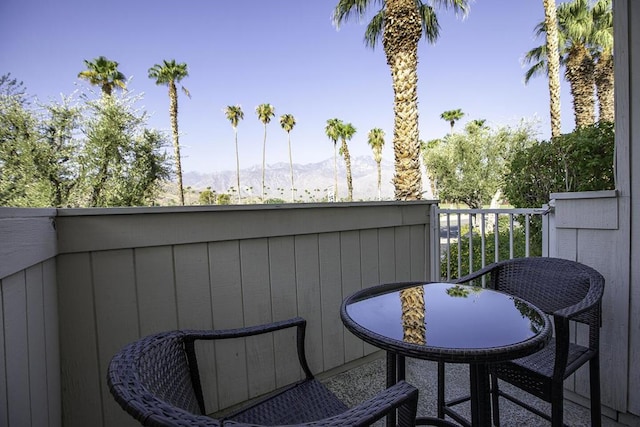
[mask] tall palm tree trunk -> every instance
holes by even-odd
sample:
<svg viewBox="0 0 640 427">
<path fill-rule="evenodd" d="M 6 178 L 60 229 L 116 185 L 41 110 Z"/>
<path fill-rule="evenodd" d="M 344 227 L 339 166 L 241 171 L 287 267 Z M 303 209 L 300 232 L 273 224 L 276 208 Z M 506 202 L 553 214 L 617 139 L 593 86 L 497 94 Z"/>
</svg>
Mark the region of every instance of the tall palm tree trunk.
<svg viewBox="0 0 640 427">
<path fill-rule="evenodd" d="M 338 201 L 338 183 L 337 164 L 337 141 L 334 141 L 334 201 Z"/>
<path fill-rule="evenodd" d="M 346 170 L 346 174 L 348 194 L 347 199 L 349 201 L 353 201 L 353 187 L 352 183 L 351 160 L 350 155 L 347 144 L 345 139 L 343 139 L 341 149 L 344 157 Z"/>
<path fill-rule="evenodd" d="M 605 121 L 614 122 L 615 109 L 614 104 L 614 94 L 613 57 L 609 54 L 603 54 L 595 65 L 595 80 L 597 96 L 599 108 L 599 121 Z"/>
<path fill-rule="evenodd" d="M 172 129 L 176 168 L 176 174 L 178 182 L 179 198 L 180 206 L 185 204 L 184 196 L 182 171 L 180 149 L 179 143 L 178 120 L 178 110 L 177 91 L 175 83 L 172 80 L 169 84 L 170 110 L 171 127 Z"/>
<path fill-rule="evenodd" d="M 239 159 L 238 138 L 237 129 L 234 125 L 235 145 L 236 156 L 237 176 L 237 203 L 240 204 L 241 202 L 241 197 L 240 176 L 240 164 Z"/>
<path fill-rule="evenodd" d="M 421 200 L 422 187 L 419 154 L 418 111 L 417 96 L 417 44 L 421 35 L 421 20 L 414 0 L 386 0 L 385 5 L 385 27 L 383 35 L 383 44 L 388 63 L 391 70 L 394 95 L 394 133 L 393 137 L 395 166 L 395 174 L 393 178 L 395 189 L 395 199 L 400 200 Z"/>
<path fill-rule="evenodd" d="M 547 58 L 548 74 L 548 84 L 550 99 L 550 109 L 551 137 L 554 138 L 561 135 L 561 113 L 560 90 L 559 53 L 557 14 L 555 0 L 543 0 L 545 16 Z"/>
<path fill-rule="evenodd" d="M 290 132 L 291 131 L 287 132 L 288 138 L 288 148 L 290 164 L 291 184 L 291 202 L 293 203 L 295 202 L 294 185 L 294 175 L 292 158 L 291 145 L 290 136 Z"/>
<path fill-rule="evenodd" d="M 569 53 L 567 61 L 565 75 L 570 84 L 570 89 L 573 97 L 573 101 L 576 127 L 592 125 L 595 121 L 594 88 L 594 71 L 593 60 L 583 45 Z"/>
<path fill-rule="evenodd" d="M 266 143 L 267 133 L 266 122 L 264 125 L 264 129 L 263 150 L 263 154 L 262 175 L 262 201 L 264 204 L 265 200 L 265 179 L 266 157 Z"/>
<path fill-rule="evenodd" d="M 377 182 L 378 198 L 379 202 L 381 199 L 381 162 L 379 161 L 377 161 Z"/>
<path fill-rule="evenodd" d="M 393 140 L 395 164 L 395 174 L 393 178 L 396 200 L 420 200 L 422 193 L 418 123 L 417 86 L 417 45 L 422 33 L 421 19 L 417 9 L 415 0 L 385 0 L 385 27 L 383 35 L 383 47 L 391 70 L 394 95 L 394 131 Z M 401 291 L 400 297 L 402 306 L 404 332 L 406 337 L 411 340 L 420 335 L 420 316 L 424 326 L 424 295 L 419 286 Z"/>
</svg>

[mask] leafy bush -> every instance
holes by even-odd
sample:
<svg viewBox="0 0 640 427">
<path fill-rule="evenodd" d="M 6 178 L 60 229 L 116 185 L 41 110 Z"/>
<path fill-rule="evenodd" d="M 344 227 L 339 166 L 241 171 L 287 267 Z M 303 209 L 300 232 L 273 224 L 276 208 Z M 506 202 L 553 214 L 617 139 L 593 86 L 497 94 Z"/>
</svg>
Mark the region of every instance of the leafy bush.
<svg viewBox="0 0 640 427">
<path fill-rule="evenodd" d="M 470 273 L 469 266 L 469 225 L 461 226 L 459 239 L 460 243 L 460 251 L 457 242 L 451 242 L 448 261 L 446 249 L 441 252 L 441 274 L 445 279 L 449 261 L 450 267 L 450 278 L 456 278 L 461 277 Z M 501 217 L 498 221 L 498 261 L 510 259 L 510 241 L 509 218 Z M 525 226 L 520 222 L 514 219 L 513 236 L 513 257 L 524 257 L 526 253 L 526 241 Z M 473 228 L 471 240 L 473 267 L 471 271 L 476 271 L 482 268 L 482 238 L 477 227 Z M 485 264 L 487 265 L 495 261 L 495 231 L 485 232 Z M 540 237 L 531 232 L 530 227 L 529 250 L 529 256 L 540 256 L 542 252 L 542 246 Z M 460 252 L 461 266 L 458 270 L 458 256 Z"/>
<path fill-rule="evenodd" d="M 516 207 L 539 207 L 548 202 L 550 193 L 603 190 L 614 188 L 614 128 L 611 122 L 601 122 L 593 125 L 582 127 L 569 134 L 562 135 L 550 141 L 544 141 L 537 145 L 516 152 L 511 159 L 510 169 L 505 176 L 504 193 L 510 204 Z"/>
</svg>

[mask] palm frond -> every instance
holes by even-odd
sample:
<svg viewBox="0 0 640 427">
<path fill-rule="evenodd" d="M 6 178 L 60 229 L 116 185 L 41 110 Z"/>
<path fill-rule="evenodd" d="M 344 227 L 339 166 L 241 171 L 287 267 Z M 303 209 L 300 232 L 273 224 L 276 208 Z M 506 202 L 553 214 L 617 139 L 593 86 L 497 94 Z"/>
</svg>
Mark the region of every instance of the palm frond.
<svg viewBox="0 0 640 427">
<path fill-rule="evenodd" d="M 356 18 L 359 20 L 365 17 L 369 5 L 373 3 L 382 4 L 384 0 L 339 0 L 339 1 L 334 10 L 332 16 L 332 21 L 335 27 L 339 29 L 342 23 L 351 19 Z"/>
<path fill-rule="evenodd" d="M 528 69 L 525 73 L 524 81 L 526 85 L 532 77 L 542 75 L 547 75 L 547 65 L 546 61 L 541 60 Z"/>
<path fill-rule="evenodd" d="M 381 38 L 383 33 L 384 27 L 384 22 L 385 16 L 384 9 L 381 9 L 372 19 L 368 25 L 366 29 L 364 38 L 365 44 L 367 47 L 375 48 L 375 46 Z"/>
<path fill-rule="evenodd" d="M 421 2 L 420 0 L 415 0 L 419 8 L 419 12 L 421 19 L 422 26 L 422 30 L 426 40 L 430 43 L 435 43 L 439 36 L 440 30 L 440 26 L 438 22 L 437 16 L 434 9 L 430 6 Z"/>
<path fill-rule="evenodd" d="M 467 18 L 469 11 L 469 0 L 431 0 L 431 3 L 434 8 L 453 9 L 456 15 L 462 18 Z M 422 0 L 416 0 L 417 3 L 422 3 Z"/>
</svg>

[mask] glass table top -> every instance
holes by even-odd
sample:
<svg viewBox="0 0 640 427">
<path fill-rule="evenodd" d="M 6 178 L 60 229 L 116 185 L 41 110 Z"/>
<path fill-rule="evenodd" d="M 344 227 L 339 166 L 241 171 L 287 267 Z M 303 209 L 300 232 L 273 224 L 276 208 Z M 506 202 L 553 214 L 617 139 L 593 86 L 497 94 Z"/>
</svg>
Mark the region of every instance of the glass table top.
<svg viewBox="0 0 640 427">
<path fill-rule="evenodd" d="M 509 346 L 526 341 L 537 336 L 545 327 L 545 320 L 539 311 L 524 301 L 503 293 L 475 287 L 445 283 L 432 283 L 415 287 L 415 291 L 395 290 L 348 303 L 344 309 L 351 320 L 366 329 L 387 339 L 449 349 L 483 349 Z M 406 301 L 403 314 L 403 296 Z"/>
</svg>

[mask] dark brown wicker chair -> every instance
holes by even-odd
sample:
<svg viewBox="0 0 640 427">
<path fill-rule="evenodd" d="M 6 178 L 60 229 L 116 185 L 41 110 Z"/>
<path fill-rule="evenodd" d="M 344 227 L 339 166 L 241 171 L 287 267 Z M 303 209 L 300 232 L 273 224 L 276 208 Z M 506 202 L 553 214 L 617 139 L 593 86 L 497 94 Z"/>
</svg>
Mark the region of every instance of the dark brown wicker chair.
<svg viewBox="0 0 640 427">
<path fill-rule="evenodd" d="M 174 331 L 148 336 L 126 346 L 111 360 L 108 371 L 108 383 L 111 392 L 121 407 L 145 426 L 220 426 L 293 425 L 316 426 L 367 426 L 396 410 L 400 426 L 414 426 L 416 417 L 418 390 L 404 381 L 383 391 L 371 399 L 350 409 L 312 375 L 305 358 L 304 341 L 306 322 L 302 317 L 265 325 L 231 330 L 209 331 Z M 291 327 L 297 327 L 297 347 L 299 363 L 306 376 L 303 380 L 277 391 L 242 409 L 217 420 L 206 415 L 194 343 L 198 340 L 211 340 L 244 337 L 272 332 Z M 295 364 L 291 369 L 300 369 Z"/>
<path fill-rule="evenodd" d="M 604 287 L 604 277 L 592 268 L 580 263 L 564 259 L 532 257 L 515 259 L 496 263 L 460 279 L 456 283 L 473 283 L 479 286 L 481 278 L 485 275 L 486 286 L 528 300 L 553 318 L 556 338 L 541 351 L 523 358 L 493 365 L 491 369 L 492 400 L 494 424 L 499 427 L 499 396 L 502 396 L 544 418 L 551 421 L 554 427 L 563 426 L 563 382 L 581 366 L 589 362 L 591 410 L 591 426 L 601 426 L 599 362 L 599 330 L 601 323 L 601 303 Z M 498 379 L 505 381 L 551 404 L 551 416 L 499 389 Z M 582 345 L 570 341 L 570 320 L 588 325 L 588 342 Z M 440 417 L 444 416 L 444 406 L 454 405 L 456 401 L 444 403 L 444 364 L 439 364 L 438 411 Z"/>
</svg>

